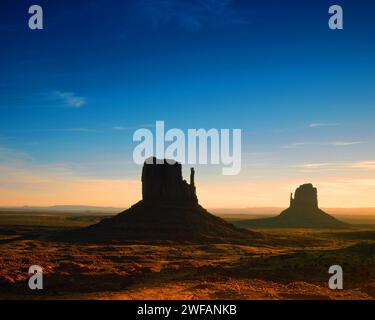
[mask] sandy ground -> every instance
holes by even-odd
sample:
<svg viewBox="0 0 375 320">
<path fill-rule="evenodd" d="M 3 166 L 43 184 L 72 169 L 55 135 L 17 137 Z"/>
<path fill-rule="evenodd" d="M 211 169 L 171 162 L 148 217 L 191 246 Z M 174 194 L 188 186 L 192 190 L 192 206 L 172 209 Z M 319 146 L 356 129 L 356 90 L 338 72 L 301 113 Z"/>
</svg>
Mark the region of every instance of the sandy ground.
<svg viewBox="0 0 375 320">
<path fill-rule="evenodd" d="M 375 299 L 375 241 L 364 239 L 373 233 L 361 234 L 361 240 L 329 233 L 307 232 L 302 230 L 288 231 L 273 231 L 269 232 L 283 240 L 283 245 L 268 244 L 253 246 L 220 244 L 200 245 L 128 245 L 112 244 L 108 245 L 76 244 L 42 241 L 16 235 L 0 235 L 0 299 L 182 299 Z M 328 267 L 334 264 L 340 264 L 344 270 L 344 291 L 333 291 L 328 288 Z M 41 265 L 44 271 L 44 289 L 38 292 L 28 289 L 28 269 L 30 265 Z"/>
</svg>

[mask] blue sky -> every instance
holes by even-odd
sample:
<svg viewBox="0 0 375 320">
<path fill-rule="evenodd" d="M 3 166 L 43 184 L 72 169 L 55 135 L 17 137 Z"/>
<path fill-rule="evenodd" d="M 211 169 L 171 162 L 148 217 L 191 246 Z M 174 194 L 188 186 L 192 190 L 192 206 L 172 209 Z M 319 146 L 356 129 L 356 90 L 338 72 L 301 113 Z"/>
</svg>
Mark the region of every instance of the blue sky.
<svg viewBox="0 0 375 320">
<path fill-rule="evenodd" d="M 140 168 L 132 163 L 132 134 L 136 128 L 151 125 L 157 120 L 164 120 L 169 128 L 241 128 L 243 132 L 244 168 L 241 176 L 228 178 L 219 175 L 221 171 L 202 168 L 200 174 L 203 197 L 211 207 L 217 203 L 207 195 L 212 186 L 209 182 L 225 186 L 231 183 L 243 186 L 241 198 L 217 204 L 223 206 L 282 205 L 286 191 L 307 180 L 314 182 L 327 193 L 334 187 L 336 192 L 327 196 L 326 205 L 337 206 L 344 201 L 347 206 L 355 206 L 354 200 L 347 201 L 348 195 L 366 194 L 358 202 L 358 206 L 375 206 L 369 199 L 375 189 L 374 176 L 375 65 L 374 61 L 375 5 L 374 1 L 303 1 L 266 1 L 205 0 L 199 1 L 158 0 L 117 1 L 113 0 L 49 1 L 5 1 L 1 3 L 0 42 L 0 164 L 9 177 L 0 181 L 0 189 L 6 190 L 11 200 L 1 199 L 0 203 L 53 203 L 68 202 L 68 197 L 57 191 L 52 196 L 43 198 L 43 190 L 52 188 L 42 178 L 87 181 L 139 180 Z M 31 31 L 27 26 L 28 6 L 39 3 L 44 9 L 44 31 Z M 333 31 L 328 28 L 328 6 L 339 3 L 344 8 L 344 31 Z M 42 183 L 39 199 L 49 198 L 47 202 L 32 199 L 36 187 L 32 182 L 27 188 L 15 175 L 26 172 Z M 270 199 L 267 189 L 280 193 L 280 199 Z M 253 198 L 245 196 L 249 190 L 262 190 Z M 109 198 L 103 205 L 113 205 Z M 92 203 L 88 197 L 82 204 Z"/>
</svg>

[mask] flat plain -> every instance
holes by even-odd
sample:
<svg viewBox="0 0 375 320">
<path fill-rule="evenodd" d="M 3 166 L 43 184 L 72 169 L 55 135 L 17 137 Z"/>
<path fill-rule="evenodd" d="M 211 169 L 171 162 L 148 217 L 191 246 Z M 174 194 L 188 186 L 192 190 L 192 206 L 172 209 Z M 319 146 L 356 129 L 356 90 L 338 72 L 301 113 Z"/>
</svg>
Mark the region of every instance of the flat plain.
<svg viewBox="0 0 375 320">
<path fill-rule="evenodd" d="M 105 214 L 46 212 L 34 212 L 24 211 L 12 212 L 2 211 L 0 215 L 0 299 L 273 299 L 375 299 L 375 226 L 370 224 L 355 225 L 348 230 L 256 229 L 266 235 L 267 240 L 260 244 L 238 245 L 221 243 L 213 244 L 143 243 L 122 244 L 115 241 L 109 244 L 96 244 L 57 242 L 48 240 L 48 235 L 58 231 L 86 226 L 98 222 Z M 28 268 L 32 265 L 41 265 L 44 271 L 44 290 L 33 291 L 28 288 Z M 344 290 L 333 291 L 328 288 L 328 270 L 331 265 L 341 265 L 344 271 Z M 234 222 L 240 226 L 240 219 Z"/>
</svg>

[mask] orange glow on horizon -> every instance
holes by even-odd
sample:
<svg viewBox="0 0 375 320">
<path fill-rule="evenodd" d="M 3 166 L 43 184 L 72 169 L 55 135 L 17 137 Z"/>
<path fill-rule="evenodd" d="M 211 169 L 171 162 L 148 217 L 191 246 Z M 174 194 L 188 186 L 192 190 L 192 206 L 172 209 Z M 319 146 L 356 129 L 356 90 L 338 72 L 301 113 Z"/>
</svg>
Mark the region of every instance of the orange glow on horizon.
<svg viewBox="0 0 375 320">
<path fill-rule="evenodd" d="M 0 188 L 0 206 L 38 206 L 71 205 L 105 206 L 126 208 L 141 200 L 141 182 L 136 180 L 75 179 L 68 181 L 45 181 L 41 187 L 39 183 L 35 188 L 31 186 L 27 188 Z M 207 208 L 235 208 L 258 207 L 287 207 L 289 203 L 289 194 L 305 181 L 274 182 L 235 181 L 219 183 L 207 180 L 197 183 L 197 192 L 200 203 Z M 350 183 L 340 185 L 333 182 L 323 182 L 313 184 L 318 187 L 319 197 L 319 203 L 321 207 L 346 207 L 350 208 L 367 207 L 375 207 L 373 196 L 375 189 L 375 182 L 371 181 L 354 181 Z"/>
</svg>

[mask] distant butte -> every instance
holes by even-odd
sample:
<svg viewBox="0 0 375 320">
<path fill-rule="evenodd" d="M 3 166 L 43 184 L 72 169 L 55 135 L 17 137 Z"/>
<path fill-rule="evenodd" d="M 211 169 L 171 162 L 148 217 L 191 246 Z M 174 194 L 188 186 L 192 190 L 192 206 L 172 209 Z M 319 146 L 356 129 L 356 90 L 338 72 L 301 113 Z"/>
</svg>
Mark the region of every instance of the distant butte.
<svg viewBox="0 0 375 320">
<path fill-rule="evenodd" d="M 241 221 L 240 225 L 244 227 L 258 227 L 287 228 L 331 228 L 335 229 L 340 228 L 347 228 L 349 225 L 335 218 L 318 208 L 318 202 L 317 189 L 310 183 L 299 186 L 296 190 L 294 196 L 291 193 L 289 208 L 285 210 L 278 216 L 269 218 Z"/>
<path fill-rule="evenodd" d="M 113 217 L 105 219 L 98 223 L 89 227 L 69 231 L 59 236 L 59 240 L 87 242 L 141 242 L 148 241 L 153 243 L 160 241 L 191 243 L 251 243 L 256 239 L 263 239 L 262 234 L 238 228 L 222 219 L 211 214 L 199 205 L 195 185 L 195 170 L 191 168 L 190 183 L 183 180 L 181 163 L 170 164 L 167 162 L 155 164 L 156 159 L 152 158 L 153 162 L 146 160 L 142 172 L 142 200 L 123 212 Z"/>
</svg>

